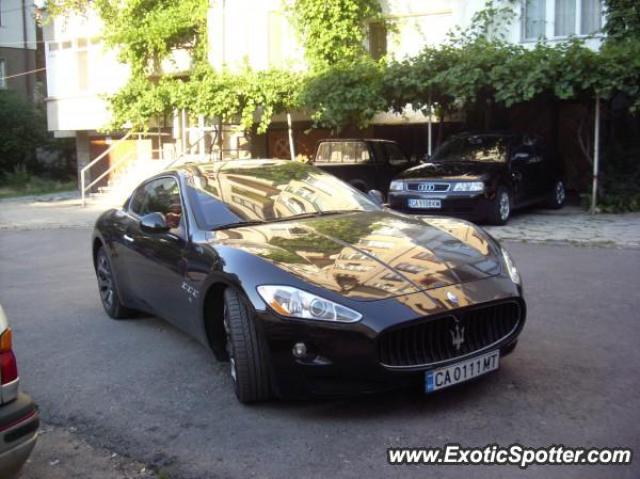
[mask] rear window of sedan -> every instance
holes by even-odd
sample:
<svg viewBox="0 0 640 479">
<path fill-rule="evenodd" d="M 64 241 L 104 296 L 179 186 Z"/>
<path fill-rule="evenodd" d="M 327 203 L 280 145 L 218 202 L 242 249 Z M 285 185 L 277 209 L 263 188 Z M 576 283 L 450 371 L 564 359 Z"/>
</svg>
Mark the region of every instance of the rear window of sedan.
<svg viewBox="0 0 640 479">
<path fill-rule="evenodd" d="M 370 156 L 368 148 L 364 142 L 354 141 L 342 141 L 338 142 L 324 142 L 319 145 L 317 155 L 315 161 L 319 163 L 365 163 L 370 160 Z"/>
</svg>

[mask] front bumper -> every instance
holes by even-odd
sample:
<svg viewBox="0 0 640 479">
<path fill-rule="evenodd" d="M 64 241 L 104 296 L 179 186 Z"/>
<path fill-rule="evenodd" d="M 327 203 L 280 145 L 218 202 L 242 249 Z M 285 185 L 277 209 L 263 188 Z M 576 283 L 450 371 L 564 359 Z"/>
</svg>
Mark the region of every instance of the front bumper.
<svg viewBox="0 0 640 479">
<path fill-rule="evenodd" d="M 14 477 L 19 471 L 28 458 L 37 440 L 37 432 L 39 425 L 39 415 L 37 407 L 30 397 L 22 393 L 14 401 L 0 406 L 0 471 L 3 479 Z"/>
<path fill-rule="evenodd" d="M 477 193 L 465 192 L 429 193 L 423 193 L 415 191 L 393 191 L 388 194 L 389 207 L 395 210 L 413 214 L 444 215 L 458 217 L 470 220 L 483 221 L 489 216 L 494 206 L 494 196 L 489 193 L 481 192 Z M 408 199 L 437 199 L 441 201 L 442 207 L 438 209 L 428 209 L 410 208 L 408 205 Z"/>
<path fill-rule="evenodd" d="M 267 310 L 257 312 L 257 322 L 266 341 L 273 387 L 277 396 L 287 398 L 302 398 L 312 396 L 334 396 L 372 393 L 406 387 L 423 387 L 425 371 L 452 364 L 462 359 L 457 357 L 434 365 L 421 365 L 404 368 L 396 368 L 383 365 L 379 358 L 378 339 L 382 333 L 403 323 L 417 320 L 426 321 L 439 318 L 457 308 L 451 308 L 444 300 L 433 310 L 433 314 L 417 314 L 415 310 L 407 311 L 406 304 L 417 304 L 429 301 L 423 292 L 381 301 L 363 302 L 363 318 L 360 322 L 351 324 L 334 324 L 315 321 L 284 319 Z M 494 277 L 466 284 L 440 288 L 426 292 L 436 302 L 450 291 L 466 299 L 460 303 L 470 306 L 479 304 L 512 299 L 522 304 L 521 320 L 517 329 L 492 346 L 491 350 L 500 349 L 503 356 L 512 351 L 526 319 L 526 311 L 520 289 L 509 280 L 502 277 Z M 294 344 L 304 342 L 309 353 L 302 359 L 294 357 L 292 351 Z M 480 349 L 467 357 L 483 354 L 488 349 Z"/>
</svg>

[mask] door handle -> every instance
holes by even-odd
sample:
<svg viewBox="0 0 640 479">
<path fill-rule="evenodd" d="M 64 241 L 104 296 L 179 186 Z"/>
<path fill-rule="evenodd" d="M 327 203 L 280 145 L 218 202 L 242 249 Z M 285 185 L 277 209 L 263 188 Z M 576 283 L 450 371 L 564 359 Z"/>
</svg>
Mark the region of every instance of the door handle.
<svg viewBox="0 0 640 479">
<path fill-rule="evenodd" d="M 126 234 L 124 234 L 123 237 L 123 239 L 127 241 L 132 243 L 134 242 L 134 238 Z"/>
</svg>

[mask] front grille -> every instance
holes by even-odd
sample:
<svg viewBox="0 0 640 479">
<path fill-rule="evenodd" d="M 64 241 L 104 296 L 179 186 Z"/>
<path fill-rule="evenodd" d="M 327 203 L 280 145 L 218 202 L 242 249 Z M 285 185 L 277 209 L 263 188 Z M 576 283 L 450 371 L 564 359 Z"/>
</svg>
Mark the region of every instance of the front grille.
<svg viewBox="0 0 640 479">
<path fill-rule="evenodd" d="M 522 311 L 519 303 L 511 301 L 452 312 L 451 314 L 433 319 L 427 319 L 405 326 L 381 333 L 378 344 L 380 361 L 383 365 L 395 367 L 408 367 L 433 364 L 461 357 L 486 348 L 499 342 L 517 329 L 522 319 Z M 462 335 L 464 340 L 457 349 L 456 344 Z"/>
<path fill-rule="evenodd" d="M 440 182 L 411 182 L 407 184 L 407 189 L 412 191 L 429 192 L 445 192 L 449 191 L 450 187 L 450 183 Z"/>
</svg>

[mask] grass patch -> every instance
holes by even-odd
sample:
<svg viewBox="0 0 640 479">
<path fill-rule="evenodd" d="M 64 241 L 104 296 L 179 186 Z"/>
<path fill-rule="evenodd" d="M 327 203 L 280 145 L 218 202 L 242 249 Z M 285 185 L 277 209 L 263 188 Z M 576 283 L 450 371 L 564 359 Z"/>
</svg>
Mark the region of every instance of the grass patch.
<svg viewBox="0 0 640 479">
<path fill-rule="evenodd" d="M 10 198 L 31 195 L 37 195 L 76 190 L 77 186 L 75 181 L 71 180 L 62 181 L 32 176 L 27 181 L 21 182 L 8 182 L 0 183 L 0 199 Z"/>
</svg>

